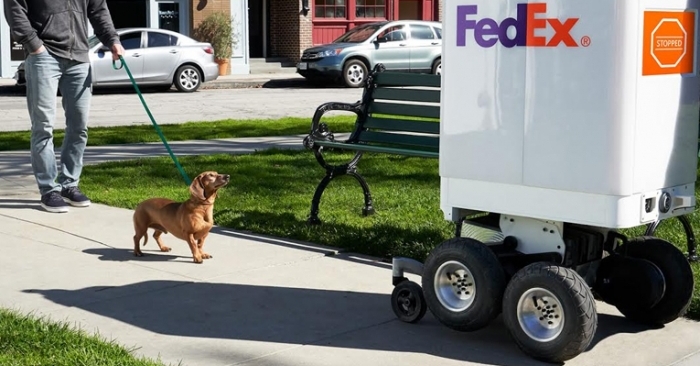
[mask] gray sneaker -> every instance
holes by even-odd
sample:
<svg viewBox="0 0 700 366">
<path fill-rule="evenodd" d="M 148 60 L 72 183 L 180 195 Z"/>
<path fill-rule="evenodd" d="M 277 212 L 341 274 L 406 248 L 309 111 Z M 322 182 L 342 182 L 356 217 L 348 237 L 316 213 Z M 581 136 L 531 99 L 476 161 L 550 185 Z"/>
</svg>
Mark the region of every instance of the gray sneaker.
<svg viewBox="0 0 700 366">
<path fill-rule="evenodd" d="M 82 193 L 76 185 L 72 187 L 65 188 L 61 191 L 61 195 L 66 202 L 73 206 L 80 207 L 88 207 L 91 203 L 89 198 Z"/>
<path fill-rule="evenodd" d="M 41 207 L 45 209 L 46 211 L 56 213 L 64 213 L 69 211 L 69 207 L 64 201 L 60 194 L 56 191 L 52 191 L 48 193 L 41 196 Z"/>
</svg>

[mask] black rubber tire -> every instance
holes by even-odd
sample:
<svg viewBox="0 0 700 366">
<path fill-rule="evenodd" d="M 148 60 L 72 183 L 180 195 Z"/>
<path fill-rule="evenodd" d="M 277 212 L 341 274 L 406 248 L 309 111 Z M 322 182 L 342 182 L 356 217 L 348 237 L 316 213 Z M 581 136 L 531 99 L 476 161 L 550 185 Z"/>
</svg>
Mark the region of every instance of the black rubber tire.
<svg viewBox="0 0 700 366">
<path fill-rule="evenodd" d="M 433 64 L 431 71 L 432 74 L 437 74 L 437 70 L 440 65 L 441 67 L 441 58 L 438 58 Z"/>
<path fill-rule="evenodd" d="M 367 79 L 368 75 L 368 69 L 366 65 L 361 60 L 357 59 L 351 59 L 344 64 L 343 71 L 342 80 L 344 84 L 348 87 L 355 88 L 363 87 Z M 348 75 L 349 69 L 354 66 L 360 67 L 363 73 L 363 77 L 361 81 L 357 83 L 353 83 L 352 81 L 348 79 Z"/>
<path fill-rule="evenodd" d="M 189 65 L 183 65 L 178 68 L 174 76 L 173 83 L 179 92 L 187 92 L 189 93 L 197 91 L 201 87 L 202 83 L 202 78 L 203 80 L 202 73 L 195 66 Z M 197 84 L 192 88 L 187 88 L 181 85 L 179 78 L 183 71 L 188 70 L 192 70 L 196 73 L 197 77 Z"/>
<path fill-rule="evenodd" d="M 395 286 L 391 296 L 391 301 L 392 309 L 399 320 L 408 323 L 415 323 L 421 320 L 426 313 L 427 309 L 422 289 L 418 284 L 412 281 L 405 280 Z"/>
<path fill-rule="evenodd" d="M 510 281 L 505 291 L 503 299 L 503 320 L 513 339 L 520 349 L 531 357 L 544 362 L 560 363 L 575 357 L 587 349 L 592 341 L 597 327 L 597 313 L 594 299 L 589 287 L 580 275 L 573 270 L 544 262 L 536 262 L 519 270 Z M 561 303 L 565 321 L 561 333 L 555 338 L 549 341 L 543 342 L 533 339 L 524 332 L 518 320 L 517 310 L 520 297 L 528 290 L 539 287 L 549 291 L 556 296 Z"/>
<path fill-rule="evenodd" d="M 631 239 L 627 244 L 620 247 L 615 251 L 621 254 L 650 261 L 660 269 L 664 276 L 666 287 L 664 294 L 660 301 L 650 309 L 645 309 L 631 306 L 617 308 L 626 318 L 642 324 L 658 326 L 672 322 L 686 313 L 691 303 L 694 286 L 694 280 L 691 267 L 686 257 L 681 251 L 668 241 L 656 237 L 646 236 Z"/>
<path fill-rule="evenodd" d="M 500 314 L 503 293 L 506 285 L 505 274 L 497 257 L 485 244 L 473 239 L 460 237 L 447 240 L 432 250 L 424 264 L 424 272 L 422 276 L 422 286 L 427 305 L 433 315 L 443 324 L 452 329 L 465 332 L 478 330 L 485 327 Z M 443 264 L 452 260 L 456 261 L 467 267 L 472 274 L 476 290 L 473 303 L 466 309 L 459 312 L 454 312 L 444 307 L 438 299 L 434 283 L 437 270 Z"/>
</svg>

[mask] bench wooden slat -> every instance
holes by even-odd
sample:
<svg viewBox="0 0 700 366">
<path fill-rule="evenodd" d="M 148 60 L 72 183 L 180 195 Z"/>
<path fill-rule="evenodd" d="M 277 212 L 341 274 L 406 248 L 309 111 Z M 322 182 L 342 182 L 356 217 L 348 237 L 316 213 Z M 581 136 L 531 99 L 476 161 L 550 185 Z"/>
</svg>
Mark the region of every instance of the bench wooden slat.
<svg viewBox="0 0 700 366">
<path fill-rule="evenodd" d="M 369 131 L 361 131 L 357 139 L 361 142 L 378 143 L 397 145 L 405 145 L 438 149 L 439 147 L 439 136 L 427 136 L 381 132 Z"/>
<path fill-rule="evenodd" d="M 439 158 L 439 152 L 433 151 L 413 150 L 372 145 L 360 144 L 348 144 L 340 142 L 321 141 L 316 141 L 315 144 L 326 147 L 337 148 L 347 150 L 353 150 L 367 152 L 372 152 L 393 154 L 417 157 L 432 158 Z"/>
<path fill-rule="evenodd" d="M 373 99 L 380 99 L 417 102 L 436 103 L 440 103 L 440 90 L 405 89 L 385 88 L 376 88 L 373 93 Z"/>
<path fill-rule="evenodd" d="M 414 73 L 396 72 L 383 72 L 377 74 L 375 81 L 378 86 L 412 86 L 439 87 L 441 86 L 441 79 L 439 75 Z"/>
<path fill-rule="evenodd" d="M 433 118 L 440 119 L 440 106 L 434 105 L 427 105 L 405 104 L 382 102 L 373 102 L 370 106 L 370 113 L 404 116 L 410 116 L 428 118 Z"/>
<path fill-rule="evenodd" d="M 440 132 L 440 126 L 438 121 L 420 121 L 399 119 L 385 118 L 369 117 L 365 123 L 364 126 L 371 129 L 375 129 L 397 131 L 418 132 L 416 133 L 439 134 Z"/>
</svg>

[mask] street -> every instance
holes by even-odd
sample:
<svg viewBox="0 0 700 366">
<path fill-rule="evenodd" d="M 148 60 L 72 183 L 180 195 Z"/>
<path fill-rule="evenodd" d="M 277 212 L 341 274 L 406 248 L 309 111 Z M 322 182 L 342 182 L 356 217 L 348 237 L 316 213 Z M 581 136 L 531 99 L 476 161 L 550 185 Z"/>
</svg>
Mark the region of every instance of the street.
<svg viewBox="0 0 700 366">
<path fill-rule="evenodd" d="M 355 102 L 361 98 L 362 89 L 332 88 L 258 88 L 236 89 L 205 89 L 194 93 L 164 92 L 144 92 L 143 96 L 157 123 L 162 124 L 180 123 L 194 121 L 210 121 L 224 119 L 279 118 L 289 116 L 312 118 L 315 108 L 322 103 L 331 101 L 346 102 Z M 151 124 L 150 120 L 136 93 L 131 91 L 96 92 L 93 96 L 89 127 L 141 124 Z M 0 121 L 0 131 L 18 131 L 30 129 L 25 95 L 11 96 L 1 95 L 0 100 L 0 109 L 3 115 Z M 66 126 L 60 96 L 58 99 L 56 129 L 62 129 Z"/>
</svg>

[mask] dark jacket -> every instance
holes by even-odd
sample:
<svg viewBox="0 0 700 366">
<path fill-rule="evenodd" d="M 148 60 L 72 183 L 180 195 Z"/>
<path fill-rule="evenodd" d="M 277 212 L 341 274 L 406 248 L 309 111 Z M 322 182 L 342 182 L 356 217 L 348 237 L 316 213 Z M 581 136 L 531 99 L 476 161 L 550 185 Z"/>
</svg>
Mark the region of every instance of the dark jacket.
<svg viewBox="0 0 700 366">
<path fill-rule="evenodd" d="M 116 32 L 105 0 L 4 0 L 4 14 L 11 30 L 11 36 L 17 42 L 23 45 L 25 51 L 25 55 L 38 49 L 43 45 L 51 53 L 57 56 L 82 62 L 89 62 L 88 53 L 88 20 L 92 24 L 95 34 L 105 46 L 110 47 L 120 41 Z"/>
</svg>

